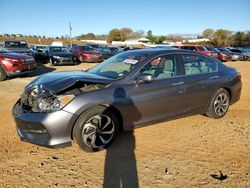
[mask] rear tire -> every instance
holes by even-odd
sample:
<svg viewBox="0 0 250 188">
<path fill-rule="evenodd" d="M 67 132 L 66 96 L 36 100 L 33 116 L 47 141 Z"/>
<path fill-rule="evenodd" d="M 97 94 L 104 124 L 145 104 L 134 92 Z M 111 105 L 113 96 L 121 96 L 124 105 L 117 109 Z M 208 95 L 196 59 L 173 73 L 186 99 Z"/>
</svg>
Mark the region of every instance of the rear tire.
<svg viewBox="0 0 250 188">
<path fill-rule="evenodd" d="M 229 108 L 230 102 L 230 97 L 229 92 L 222 88 L 218 90 L 212 99 L 209 105 L 207 112 L 205 113 L 206 115 L 207 116 L 211 118 L 218 119 L 224 117 L 227 112 Z"/>
<path fill-rule="evenodd" d="M 113 112 L 107 108 L 102 106 L 99 106 L 92 108 L 81 114 L 76 123 L 73 129 L 73 136 L 77 143 L 81 149 L 87 152 L 94 152 L 99 151 L 110 146 L 112 143 L 115 137 L 118 132 L 118 122 L 117 118 Z"/>
<path fill-rule="evenodd" d="M 0 67 L 0 81 L 2 81 L 6 80 L 7 76 L 7 75 L 2 67 Z"/>
</svg>

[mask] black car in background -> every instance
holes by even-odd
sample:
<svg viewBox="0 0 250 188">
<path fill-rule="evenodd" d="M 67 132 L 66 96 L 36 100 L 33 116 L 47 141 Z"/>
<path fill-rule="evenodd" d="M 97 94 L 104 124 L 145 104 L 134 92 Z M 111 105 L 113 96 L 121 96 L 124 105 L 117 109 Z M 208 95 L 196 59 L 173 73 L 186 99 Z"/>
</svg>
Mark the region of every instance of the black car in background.
<svg viewBox="0 0 250 188">
<path fill-rule="evenodd" d="M 117 54 L 121 52 L 122 52 L 122 48 L 114 46 L 109 46 L 108 48 L 110 51 L 112 55 L 112 56 Z"/>
<path fill-rule="evenodd" d="M 236 48 L 228 47 L 227 49 L 231 51 L 232 52 L 241 54 L 243 56 L 243 60 L 250 60 L 250 52 L 248 52 L 248 51 L 241 48 Z"/>
<path fill-rule="evenodd" d="M 55 65 L 72 64 L 76 64 L 78 63 L 77 59 L 72 52 L 69 51 L 68 48 L 60 46 L 48 46 L 44 49 L 43 54 L 43 60 L 46 62 L 50 63 L 51 65 Z"/>
<path fill-rule="evenodd" d="M 34 59 L 36 60 L 34 61 L 40 61 L 38 62 L 43 61 L 43 53 L 45 49 L 47 46 L 45 45 L 33 45 L 29 48 L 32 50 Z"/>
<path fill-rule="evenodd" d="M 23 40 L 5 40 L 3 43 L 3 47 L 8 50 L 12 52 L 19 53 L 31 56 L 33 56 L 33 52 L 32 51 L 28 46 L 27 42 Z"/>
</svg>

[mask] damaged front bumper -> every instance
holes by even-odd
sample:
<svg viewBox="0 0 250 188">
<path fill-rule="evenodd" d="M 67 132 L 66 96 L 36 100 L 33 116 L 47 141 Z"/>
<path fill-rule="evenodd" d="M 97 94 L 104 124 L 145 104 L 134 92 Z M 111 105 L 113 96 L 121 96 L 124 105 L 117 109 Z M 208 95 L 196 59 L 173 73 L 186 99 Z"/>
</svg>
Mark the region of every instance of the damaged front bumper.
<svg viewBox="0 0 250 188">
<path fill-rule="evenodd" d="M 62 110 L 50 113 L 44 113 L 24 112 L 22 105 L 19 100 L 13 108 L 13 115 L 16 125 L 17 131 L 22 141 L 27 141 L 33 144 L 41 145 L 47 147 L 65 147 L 71 145 L 71 134 L 73 126 L 77 118 L 77 116 L 71 113 Z"/>
</svg>

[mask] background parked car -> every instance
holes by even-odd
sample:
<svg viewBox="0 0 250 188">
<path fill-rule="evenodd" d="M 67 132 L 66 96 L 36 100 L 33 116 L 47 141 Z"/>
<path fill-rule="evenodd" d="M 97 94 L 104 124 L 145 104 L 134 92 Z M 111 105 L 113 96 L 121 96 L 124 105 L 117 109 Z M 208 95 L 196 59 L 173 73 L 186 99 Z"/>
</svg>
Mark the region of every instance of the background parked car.
<svg viewBox="0 0 250 188">
<path fill-rule="evenodd" d="M 48 46 L 44 45 L 33 45 L 29 48 L 32 50 L 34 59 L 36 60 L 34 61 L 40 61 L 38 62 L 43 61 L 43 53 L 44 49 Z"/>
<path fill-rule="evenodd" d="M 69 51 L 66 47 L 58 46 L 48 46 L 44 49 L 43 58 L 45 62 L 49 62 L 52 65 L 72 64 L 77 64 L 77 59 L 72 52 Z"/>
<path fill-rule="evenodd" d="M 122 52 L 122 48 L 114 46 L 110 46 L 108 47 L 112 55 L 112 56 L 117 54 L 121 52 Z"/>
<path fill-rule="evenodd" d="M 134 50 L 146 49 L 143 47 L 139 47 L 129 46 L 122 49 L 123 52 Z"/>
<path fill-rule="evenodd" d="M 31 50 L 32 49 L 29 49 L 27 42 L 23 40 L 5 40 L 3 43 L 3 47 L 4 47 L 8 50 L 13 52 L 20 53 L 31 56 L 33 56 L 33 54 Z"/>
<path fill-rule="evenodd" d="M 96 50 L 90 46 L 86 45 L 81 45 L 83 46 L 74 45 L 76 46 L 73 46 L 70 50 L 80 62 L 101 62 L 102 60 L 103 59 L 101 54 Z"/>
<path fill-rule="evenodd" d="M 207 55 L 212 56 L 212 51 L 208 50 L 207 48 L 203 46 L 191 45 L 188 45 L 184 46 L 173 46 L 180 49 L 183 49 L 190 50 L 202 53 Z"/>
<path fill-rule="evenodd" d="M 36 64 L 33 57 L 24 54 L 14 53 L 16 52 L 11 52 L 2 47 L 0 47 L 0 81 L 5 80 L 7 77 L 16 76 L 29 73 L 30 72 L 36 68 Z"/>
<path fill-rule="evenodd" d="M 217 48 L 213 47 L 205 47 L 209 50 L 212 51 L 212 57 L 213 57 L 221 61 L 221 62 L 225 62 L 231 60 L 231 55 L 228 53 L 224 53 L 218 50 Z"/>
<path fill-rule="evenodd" d="M 102 46 L 94 44 L 87 44 L 96 50 L 101 54 L 103 59 L 107 59 L 111 57 L 112 55 L 113 57 L 113 55 L 110 50 L 107 46 Z"/>
<path fill-rule="evenodd" d="M 243 60 L 250 60 L 250 52 L 249 52 L 246 50 L 239 48 L 234 48 L 228 47 L 227 49 L 231 51 L 232 52 L 238 53 L 243 55 Z"/>
<path fill-rule="evenodd" d="M 237 61 L 244 60 L 244 58 L 242 54 L 240 53 L 238 53 L 232 52 L 226 48 L 222 47 L 217 48 L 219 47 L 216 48 L 221 52 L 225 54 L 230 54 L 231 56 L 231 60 L 233 61 Z"/>
</svg>

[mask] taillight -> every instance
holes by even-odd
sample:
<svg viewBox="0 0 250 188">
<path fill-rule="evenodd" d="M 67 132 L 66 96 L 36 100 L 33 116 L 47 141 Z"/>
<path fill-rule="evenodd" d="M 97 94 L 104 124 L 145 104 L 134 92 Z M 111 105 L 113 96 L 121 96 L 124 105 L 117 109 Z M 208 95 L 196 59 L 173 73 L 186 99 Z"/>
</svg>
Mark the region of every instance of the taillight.
<svg viewBox="0 0 250 188">
<path fill-rule="evenodd" d="M 240 73 L 238 72 L 237 71 L 237 76 L 239 79 L 240 81 L 242 77 Z"/>
</svg>

